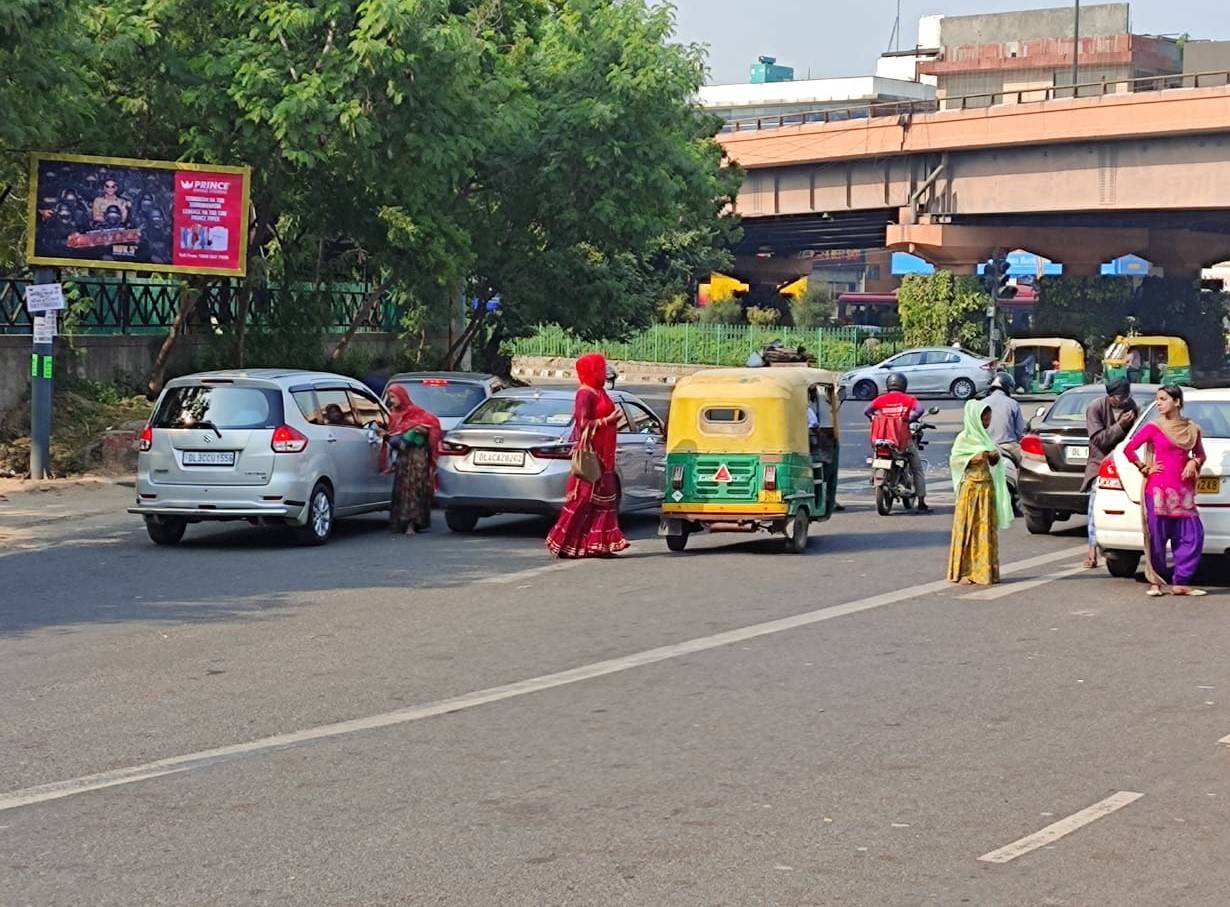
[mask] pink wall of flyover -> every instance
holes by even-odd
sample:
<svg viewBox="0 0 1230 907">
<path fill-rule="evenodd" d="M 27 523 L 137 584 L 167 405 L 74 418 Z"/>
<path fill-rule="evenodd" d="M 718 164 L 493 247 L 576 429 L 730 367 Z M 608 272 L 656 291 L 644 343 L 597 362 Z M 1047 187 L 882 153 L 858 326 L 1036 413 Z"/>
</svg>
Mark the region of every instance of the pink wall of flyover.
<svg viewBox="0 0 1230 907">
<path fill-rule="evenodd" d="M 1121 94 L 915 115 L 904 126 L 895 116 L 720 135 L 719 139 L 732 159 L 749 171 L 736 205 L 744 216 L 900 207 L 905 221 L 912 219 L 911 198 L 945 151 L 950 160 L 937 184 L 920 199 L 917 214 L 997 214 L 1089 211 L 1230 209 L 1230 85 L 1205 88 Z"/>
</svg>

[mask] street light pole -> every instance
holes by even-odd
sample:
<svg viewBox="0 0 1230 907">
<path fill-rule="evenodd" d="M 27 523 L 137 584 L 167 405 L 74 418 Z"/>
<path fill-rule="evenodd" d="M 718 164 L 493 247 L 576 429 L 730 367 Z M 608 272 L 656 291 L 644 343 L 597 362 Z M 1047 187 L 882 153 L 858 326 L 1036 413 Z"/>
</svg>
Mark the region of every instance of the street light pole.
<svg viewBox="0 0 1230 907">
<path fill-rule="evenodd" d="M 1073 98 L 1077 98 L 1077 87 L 1079 80 L 1078 70 L 1079 52 L 1080 28 L 1080 0 L 1074 0 L 1074 31 L 1072 69 L 1072 78 Z"/>
</svg>

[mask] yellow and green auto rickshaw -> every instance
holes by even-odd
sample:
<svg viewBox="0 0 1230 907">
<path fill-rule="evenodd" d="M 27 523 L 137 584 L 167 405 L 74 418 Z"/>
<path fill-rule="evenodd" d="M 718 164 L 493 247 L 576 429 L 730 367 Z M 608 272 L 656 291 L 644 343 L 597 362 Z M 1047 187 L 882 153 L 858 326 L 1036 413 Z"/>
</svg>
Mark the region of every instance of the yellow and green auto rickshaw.
<svg viewBox="0 0 1230 907">
<path fill-rule="evenodd" d="M 834 507 L 838 469 L 837 373 L 804 367 L 705 369 L 681 380 L 674 389 L 668 419 L 664 501 L 660 531 L 672 552 L 684 551 L 690 535 L 704 531 L 746 532 L 767 531 L 786 535 L 786 550 L 800 554 L 806 549 L 810 523 L 829 519 Z"/>
<path fill-rule="evenodd" d="M 1170 336 L 1151 336 L 1129 335 L 1116 337 L 1105 353 L 1103 360 L 1104 377 L 1108 380 L 1126 376 L 1132 383 L 1161 384 L 1170 383 L 1185 385 L 1190 384 L 1192 377 L 1190 354 L 1187 343 L 1181 338 Z"/>
<path fill-rule="evenodd" d="M 1061 394 L 1067 390 L 1086 384 L 1084 347 L 1076 340 L 1065 338 L 1015 338 L 1010 340 L 1000 364 L 1001 370 L 1011 376 L 1015 387 L 1024 393 L 1039 394 Z"/>
</svg>

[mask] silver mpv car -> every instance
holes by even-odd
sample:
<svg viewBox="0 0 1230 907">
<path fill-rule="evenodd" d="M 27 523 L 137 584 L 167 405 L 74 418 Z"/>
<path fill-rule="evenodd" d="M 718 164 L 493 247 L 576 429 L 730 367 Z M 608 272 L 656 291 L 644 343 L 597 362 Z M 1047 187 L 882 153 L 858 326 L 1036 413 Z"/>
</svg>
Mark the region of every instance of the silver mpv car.
<svg viewBox="0 0 1230 907">
<path fill-rule="evenodd" d="M 385 426 L 388 416 L 376 396 L 358 381 L 339 375 L 283 369 L 254 369 L 200 373 L 168 382 L 139 441 L 136 505 L 128 511 L 144 517 L 150 538 L 160 546 L 179 543 L 189 522 L 243 520 L 260 525 L 289 525 L 302 543 L 318 545 L 328 541 L 336 518 L 390 508 L 393 478 L 378 471 L 378 444 L 368 425 Z"/>
</svg>

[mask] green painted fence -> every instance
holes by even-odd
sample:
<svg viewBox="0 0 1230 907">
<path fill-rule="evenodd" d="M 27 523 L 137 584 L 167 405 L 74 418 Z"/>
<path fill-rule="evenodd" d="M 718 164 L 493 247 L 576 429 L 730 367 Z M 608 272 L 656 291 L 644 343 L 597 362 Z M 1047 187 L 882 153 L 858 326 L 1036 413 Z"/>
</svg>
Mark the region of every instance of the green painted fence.
<svg viewBox="0 0 1230 907">
<path fill-rule="evenodd" d="M 820 368 L 847 369 L 875 363 L 905 347 L 900 331 L 871 332 L 864 328 L 830 328 L 816 329 L 770 328 L 740 325 L 711 325 L 677 324 L 673 325 L 655 325 L 622 341 L 582 341 L 556 325 L 542 326 L 532 335 L 513 342 L 513 355 L 523 357 L 574 358 L 586 352 L 599 351 L 612 360 L 663 364 L 743 366 L 751 353 L 778 339 L 790 349 L 801 345 L 817 357 Z"/>
</svg>

